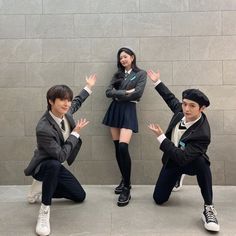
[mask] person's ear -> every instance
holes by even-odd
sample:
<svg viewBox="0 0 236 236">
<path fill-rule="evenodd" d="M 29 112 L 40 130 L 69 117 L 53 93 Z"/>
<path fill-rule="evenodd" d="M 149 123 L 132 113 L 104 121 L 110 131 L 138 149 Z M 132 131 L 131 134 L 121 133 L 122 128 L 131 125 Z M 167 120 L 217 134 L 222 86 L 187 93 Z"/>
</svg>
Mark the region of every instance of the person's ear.
<svg viewBox="0 0 236 236">
<path fill-rule="evenodd" d="M 55 103 L 53 101 L 49 99 L 49 104 L 52 105 Z"/>
<path fill-rule="evenodd" d="M 200 110 L 201 112 L 205 110 L 206 106 L 202 105 L 204 106 L 200 107 Z"/>
</svg>

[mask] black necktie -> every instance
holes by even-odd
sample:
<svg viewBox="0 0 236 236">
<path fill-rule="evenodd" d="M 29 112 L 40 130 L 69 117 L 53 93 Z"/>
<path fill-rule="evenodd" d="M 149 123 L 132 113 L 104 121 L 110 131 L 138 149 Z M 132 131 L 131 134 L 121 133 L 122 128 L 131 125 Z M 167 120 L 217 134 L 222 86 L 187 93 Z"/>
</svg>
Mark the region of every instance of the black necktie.
<svg viewBox="0 0 236 236">
<path fill-rule="evenodd" d="M 187 129 L 185 125 L 183 120 L 182 119 L 179 125 L 179 129 L 182 130 Z"/>
<path fill-rule="evenodd" d="M 63 119 L 61 122 L 61 129 L 65 131 L 65 124 Z"/>
<path fill-rule="evenodd" d="M 126 80 L 129 74 L 127 73 L 129 72 L 125 72 L 125 78 Z"/>
</svg>

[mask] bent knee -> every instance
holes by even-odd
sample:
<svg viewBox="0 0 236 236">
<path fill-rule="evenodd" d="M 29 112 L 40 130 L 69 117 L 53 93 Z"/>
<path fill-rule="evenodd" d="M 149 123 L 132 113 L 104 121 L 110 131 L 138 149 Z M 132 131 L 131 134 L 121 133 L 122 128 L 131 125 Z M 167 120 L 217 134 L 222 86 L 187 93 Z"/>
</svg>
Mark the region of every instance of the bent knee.
<svg viewBox="0 0 236 236">
<path fill-rule="evenodd" d="M 153 198 L 155 202 L 157 205 L 161 205 L 168 201 L 168 198 L 160 198 L 159 196 L 155 195 L 153 195 Z"/>
<path fill-rule="evenodd" d="M 123 155 L 127 153 L 128 151 L 128 144 L 123 142 L 120 142 L 119 145 L 119 151 L 121 155 Z"/>
<path fill-rule="evenodd" d="M 79 203 L 83 202 L 86 198 L 86 193 L 84 192 L 82 193 L 81 194 L 76 196 L 73 200 L 77 203 Z"/>
</svg>

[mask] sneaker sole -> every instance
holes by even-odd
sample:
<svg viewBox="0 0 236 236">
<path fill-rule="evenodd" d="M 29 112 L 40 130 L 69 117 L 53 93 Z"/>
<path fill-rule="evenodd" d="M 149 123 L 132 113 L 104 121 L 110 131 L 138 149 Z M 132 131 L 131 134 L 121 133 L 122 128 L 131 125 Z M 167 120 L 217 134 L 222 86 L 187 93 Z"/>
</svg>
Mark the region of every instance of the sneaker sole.
<svg viewBox="0 0 236 236">
<path fill-rule="evenodd" d="M 182 186 L 181 186 L 177 188 L 175 186 L 172 190 L 173 192 L 177 192 L 181 190 Z"/>
<path fill-rule="evenodd" d="M 41 200 L 41 194 L 38 194 L 34 196 L 27 196 L 27 199 L 28 203 L 33 204 L 37 202 L 40 202 Z"/>
<path fill-rule="evenodd" d="M 219 232 L 220 228 L 220 226 L 215 224 L 214 223 L 214 227 L 210 227 L 206 222 L 206 220 L 204 214 L 202 214 L 201 218 L 204 224 L 205 229 L 209 231 L 218 232 Z"/>
<path fill-rule="evenodd" d="M 128 205 L 131 198 L 131 195 L 130 195 L 128 200 L 125 202 L 119 202 L 118 200 L 117 205 L 120 207 Z"/>
</svg>

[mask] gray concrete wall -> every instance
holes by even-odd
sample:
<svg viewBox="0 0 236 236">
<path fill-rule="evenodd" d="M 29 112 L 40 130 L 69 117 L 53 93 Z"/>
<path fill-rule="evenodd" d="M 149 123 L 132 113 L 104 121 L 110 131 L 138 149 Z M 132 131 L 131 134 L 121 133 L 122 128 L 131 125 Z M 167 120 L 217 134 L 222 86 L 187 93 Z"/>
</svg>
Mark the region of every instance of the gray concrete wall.
<svg viewBox="0 0 236 236">
<path fill-rule="evenodd" d="M 35 126 L 46 107 L 45 93 L 51 85 L 62 83 L 68 84 L 76 93 L 83 87 L 85 75 L 96 73 L 98 78 L 97 85 L 93 93 L 76 116 L 76 118 L 85 117 L 91 121 L 89 127 L 82 132 L 83 144 L 78 160 L 71 169 L 83 184 L 113 184 L 118 182 L 120 178 L 115 160 L 113 147 L 108 128 L 100 123 L 110 102 L 105 96 L 104 91 L 116 68 L 116 52 L 119 47 L 129 44 L 136 52 L 139 66 L 145 69 L 161 69 L 161 79 L 180 97 L 182 89 L 193 87 L 200 88 L 210 96 L 211 104 L 207 112 L 212 129 L 212 142 L 209 148 L 209 154 L 212 161 L 213 178 L 214 184 L 225 185 L 236 185 L 236 164 L 235 156 L 236 150 L 236 78 L 236 1 L 232 0 L 99 0 L 9 0 L 0 2 L 0 99 L 1 105 L 0 128 L 0 184 L 28 184 L 32 179 L 24 177 L 23 170 L 31 157 L 35 144 Z M 154 89 L 149 80 L 142 100 L 138 105 L 140 132 L 134 136 L 130 148 L 132 159 L 132 183 L 137 184 L 154 184 L 161 166 L 159 146 L 154 137 L 147 129 L 148 122 L 159 122 L 165 130 L 171 114 Z M 195 178 L 189 176 L 185 183 L 196 183 Z"/>
</svg>

